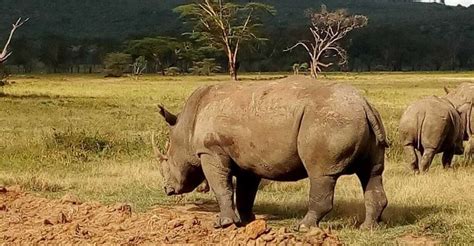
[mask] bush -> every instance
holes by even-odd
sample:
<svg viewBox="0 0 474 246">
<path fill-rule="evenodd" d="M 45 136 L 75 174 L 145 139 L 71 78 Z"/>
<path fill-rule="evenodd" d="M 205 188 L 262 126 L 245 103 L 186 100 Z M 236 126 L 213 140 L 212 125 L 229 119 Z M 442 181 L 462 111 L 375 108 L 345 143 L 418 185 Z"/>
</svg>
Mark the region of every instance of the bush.
<svg viewBox="0 0 474 246">
<path fill-rule="evenodd" d="M 129 68 L 132 62 L 132 57 L 130 54 L 120 53 L 110 53 L 108 54 L 107 54 L 104 60 L 105 69 L 106 77 L 121 77 Z"/>
<path fill-rule="evenodd" d="M 180 74 L 181 70 L 180 68 L 176 67 L 170 67 L 165 70 L 166 75 L 172 76 L 176 76 Z"/>
<path fill-rule="evenodd" d="M 216 64 L 215 59 L 209 58 L 210 59 L 205 59 L 201 61 L 193 63 L 193 67 L 189 70 L 193 73 L 192 74 L 204 76 L 208 76 L 214 73 L 220 72 L 221 68 L 221 67 Z"/>
</svg>

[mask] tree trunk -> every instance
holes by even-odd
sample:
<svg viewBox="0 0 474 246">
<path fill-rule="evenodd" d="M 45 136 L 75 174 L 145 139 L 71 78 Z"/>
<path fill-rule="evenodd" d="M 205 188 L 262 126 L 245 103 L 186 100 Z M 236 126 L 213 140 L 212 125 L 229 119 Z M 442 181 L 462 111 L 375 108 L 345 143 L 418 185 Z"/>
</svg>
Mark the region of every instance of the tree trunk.
<svg viewBox="0 0 474 246">
<path fill-rule="evenodd" d="M 314 60 L 310 62 L 311 72 L 311 77 L 315 79 L 318 77 L 318 74 L 317 65 L 318 67 L 317 63 L 318 65 L 317 61 L 314 61 Z"/>
<path fill-rule="evenodd" d="M 238 80 L 238 76 L 237 72 L 236 63 L 232 62 L 234 61 L 229 61 L 229 73 L 231 77 L 232 80 L 236 81 Z"/>
</svg>

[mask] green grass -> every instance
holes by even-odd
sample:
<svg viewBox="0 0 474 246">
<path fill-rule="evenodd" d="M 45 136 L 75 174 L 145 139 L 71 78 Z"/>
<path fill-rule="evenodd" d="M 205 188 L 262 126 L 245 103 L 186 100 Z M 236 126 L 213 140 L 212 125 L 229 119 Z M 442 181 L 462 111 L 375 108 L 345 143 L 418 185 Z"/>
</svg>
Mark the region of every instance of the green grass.
<svg viewBox="0 0 474 246">
<path fill-rule="evenodd" d="M 16 83 L 3 88 L 4 93 L 0 100 L 0 185 L 21 185 L 26 189 L 50 197 L 59 197 L 67 193 L 73 193 L 85 200 L 96 200 L 106 203 L 129 202 L 138 210 L 145 210 L 156 204 L 177 204 L 199 200 L 214 200 L 210 194 L 192 194 L 175 198 L 166 197 L 162 191 L 161 178 L 153 158 L 150 143 L 150 135 L 153 130 L 158 136 L 160 147 L 165 144 L 167 128 L 156 112 L 156 103 L 162 103 L 176 113 L 182 108 L 185 98 L 200 85 L 218 83 L 229 80 L 226 76 L 200 77 L 170 77 L 146 76 L 137 81 L 129 78 L 107 79 L 98 76 L 52 75 L 35 75 L 31 76 L 17 76 L 10 79 Z M 389 202 L 381 229 L 371 232 L 358 230 L 357 226 L 364 218 L 364 209 L 361 188 L 355 177 L 343 177 L 338 182 L 334 209 L 325 219 L 321 226 L 333 228 L 344 242 L 354 244 L 370 244 L 395 243 L 397 238 L 410 234 L 432 238 L 450 244 L 474 244 L 474 166 L 462 164 L 462 158 L 456 158 L 455 169 L 446 171 L 440 167 L 439 157 L 435 161 L 432 169 L 428 175 L 413 176 L 403 162 L 397 131 L 398 121 L 405 107 L 413 101 L 427 95 L 443 95 L 443 86 L 453 87 L 462 82 L 474 82 L 474 73 L 331 73 L 322 76 L 321 80 L 352 84 L 361 90 L 381 113 L 392 145 L 387 154 L 385 184 Z M 259 192 L 255 211 L 260 214 L 271 214 L 271 224 L 291 226 L 305 215 L 308 189 L 307 181 L 292 183 L 273 183 Z M 250 75 L 243 76 L 244 81 L 268 78 L 279 75 Z"/>
</svg>

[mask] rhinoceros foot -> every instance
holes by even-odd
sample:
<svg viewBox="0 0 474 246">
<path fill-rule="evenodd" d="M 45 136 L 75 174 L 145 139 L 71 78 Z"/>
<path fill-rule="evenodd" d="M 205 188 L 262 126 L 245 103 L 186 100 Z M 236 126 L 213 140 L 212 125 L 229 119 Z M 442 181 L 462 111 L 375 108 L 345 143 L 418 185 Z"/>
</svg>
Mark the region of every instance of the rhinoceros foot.
<svg viewBox="0 0 474 246">
<path fill-rule="evenodd" d="M 240 222 L 239 226 L 244 226 L 250 223 L 256 219 L 255 215 L 251 212 L 247 213 L 241 213 L 243 212 L 239 213 L 240 217 Z"/>
<path fill-rule="evenodd" d="M 241 222 L 238 218 L 237 216 L 227 217 L 229 216 L 219 216 L 214 224 L 214 228 L 225 228 L 234 224 L 240 224 Z"/>
<path fill-rule="evenodd" d="M 307 214 L 294 228 L 295 231 L 302 232 L 307 232 L 311 230 L 311 228 L 318 228 L 318 226 L 316 218 Z"/>
</svg>

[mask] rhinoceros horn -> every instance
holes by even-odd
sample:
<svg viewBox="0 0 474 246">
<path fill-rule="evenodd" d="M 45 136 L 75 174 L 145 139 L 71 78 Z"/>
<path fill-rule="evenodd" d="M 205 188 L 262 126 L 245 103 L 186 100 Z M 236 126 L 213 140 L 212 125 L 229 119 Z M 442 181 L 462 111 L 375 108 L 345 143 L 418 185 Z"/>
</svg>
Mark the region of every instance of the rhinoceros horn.
<svg viewBox="0 0 474 246">
<path fill-rule="evenodd" d="M 167 156 L 162 153 L 161 152 L 157 146 L 155 142 L 155 136 L 153 131 L 152 133 L 151 140 L 152 144 L 153 152 L 154 150 L 155 157 L 159 162 L 160 164 L 163 161 L 168 159 Z M 165 150 L 166 149 L 168 149 L 168 147 L 169 143 L 167 141 L 166 146 Z"/>
</svg>

